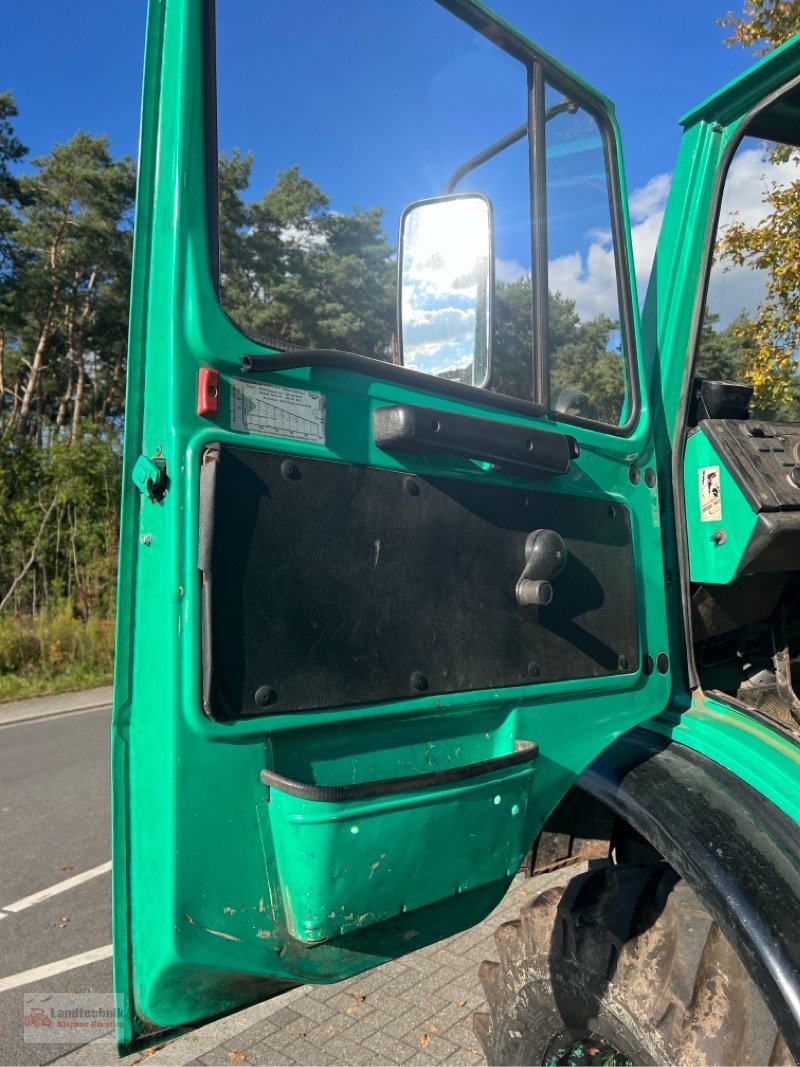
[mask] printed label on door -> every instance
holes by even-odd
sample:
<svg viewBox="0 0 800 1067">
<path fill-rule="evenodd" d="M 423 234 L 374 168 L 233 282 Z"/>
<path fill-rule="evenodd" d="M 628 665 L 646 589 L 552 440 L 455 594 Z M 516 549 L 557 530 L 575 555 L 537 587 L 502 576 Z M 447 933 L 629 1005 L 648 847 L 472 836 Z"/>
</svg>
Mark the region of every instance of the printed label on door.
<svg viewBox="0 0 800 1067">
<path fill-rule="evenodd" d="M 231 410 L 231 425 L 233 429 L 241 432 L 272 435 L 325 444 L 326 406 L 324 396 L 304 390 L 249 381 L 233 377 L 230 384 Z"/>
<path fill-rule="evenodd" d="M 701 521 L 705 522 L 712 521 L 717 522 L 722 519 L 722 511 L 720 477 L 720 466 L 709 466 L 699 468 L 699 483 L 700 513 Z"/>
</svg>

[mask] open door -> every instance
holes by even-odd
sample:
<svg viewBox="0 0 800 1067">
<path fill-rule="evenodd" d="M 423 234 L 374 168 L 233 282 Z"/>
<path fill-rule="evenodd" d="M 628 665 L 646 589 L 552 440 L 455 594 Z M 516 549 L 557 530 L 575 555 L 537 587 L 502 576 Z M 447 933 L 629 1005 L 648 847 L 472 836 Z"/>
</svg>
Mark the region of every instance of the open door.
<svg viewBox="0 0 800 1067">
<path fill-rule="evenodd" d="M 348 56 L 314 44 L 336 29 L 318 5 L 254 3 L 251 24 L 220 4 L 217 47 L 212 0 L 150 2 L 133 284 L 113 743 L 115 984 L 125 1014 L 119 1041 L 124 1048 L 275 994 L 293 983 L 335 981 L 479 922 L 497 904 L 547 816 L 587 764 L 618 735 L 666 706 L 670 682 L 658 493 L 647 406 L 643 398 L 636 306 L 618 133 L 609 103 L 473 0 L 381 5 L 376 26 L 374 5 L 354 4 Z M 328 138 L 331 159 L 356 156 L 352 130 L 376 140 L 371 176 L 395 206 L 399 248 L 379 228 L 396 222 L 348 207 L 372 188 L 343 194 L 328 208 L 295 164 Z M 244 156 L 226 154 L 217 171 L 217 91 L 221 135 L 231 115 L 259 117 L 281 173 L 271 192 L 243 211 Z M 400 55 L 390 77 L 375 58 L 392 38 Z M 290 128 L 270 123 L 290 96 L 299 109 Z M 261 97 L 235 105 L 236 76 Z M 381 101 L 382 116 L 354 113 L 370 96 Z M 292 59 L 287 34 L 295 28 L 301 52 Z M 237 126 L 222 146 L 229 150 L 245 136 Z M 391 159 L 381 135 L 396 137 Z"/>
</svg>

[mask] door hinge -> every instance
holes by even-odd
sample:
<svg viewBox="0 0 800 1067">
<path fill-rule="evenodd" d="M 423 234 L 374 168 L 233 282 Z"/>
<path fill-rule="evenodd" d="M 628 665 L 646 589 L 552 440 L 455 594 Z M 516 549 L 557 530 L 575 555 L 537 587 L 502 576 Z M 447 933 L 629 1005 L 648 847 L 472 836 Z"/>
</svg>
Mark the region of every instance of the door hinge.
<svg viewBox="0 0 800 1067">
<path fill-rule="evenodd" d="M 162 456 L 149 457 L 141 454 L 134 466 L 132 473 L 132 481 L 141 493 L 147 495 L 151 501 L 156 502 L 163 500 L 168 488 L 166 461 Z"/>
</svg>

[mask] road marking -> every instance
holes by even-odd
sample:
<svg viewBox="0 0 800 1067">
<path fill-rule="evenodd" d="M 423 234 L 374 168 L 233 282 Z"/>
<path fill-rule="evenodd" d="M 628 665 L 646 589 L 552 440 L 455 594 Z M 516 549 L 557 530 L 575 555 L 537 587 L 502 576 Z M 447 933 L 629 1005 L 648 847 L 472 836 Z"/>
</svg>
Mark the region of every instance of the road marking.
<svg viewBox="0 0 800 1067">
<path fill-rule="evenodd" d="M 112 957 L 113 946 L 110 944 L 93 950 L 47 964 L 0 979 L 0 993 L 42 980 L 58 974 Z"/>
<path fill-rule="evenodd" d="M 110 861 L 72 877 L 21 899 L 0 909 L 0 919 L 4 913 L 17 913 L 73 888 L 110 871 L 112 866 Z"/>
</svg>

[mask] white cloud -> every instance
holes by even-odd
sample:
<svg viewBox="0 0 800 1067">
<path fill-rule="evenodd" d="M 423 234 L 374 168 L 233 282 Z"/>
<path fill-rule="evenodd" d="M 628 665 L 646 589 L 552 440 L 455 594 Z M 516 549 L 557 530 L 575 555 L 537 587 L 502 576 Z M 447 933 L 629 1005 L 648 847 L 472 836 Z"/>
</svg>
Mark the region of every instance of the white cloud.
<svg viewBox="0 0 800 1067">
<path fill-rule="evenodd" d="M 645 222 L 658 213 L 662 214 L 671 183 L 672 174 L 666 173 L 653 176 L 643 187 L 633 191 L 629 198 L 629 209 L 632 220 L 637 223 Z"/>
<path fill-rule="evenodd" d="M 616 267 L 610 231 L 596 228 L 585 234 L 588 245 L 585 251 L 578 250 L 551 261 L 549 265 L 550 288 L 575 301 L 578 314 L 583 318 L 592 318 L 602 313 L 616 319 L 619 315 L 616 281 Z M 645 294 L 671 179 L 670 174 L 659 174 L 650 179 L 644 186 L 634 191 L 630 197 L 631 231 L 635 270 L 640 298 Z"/>
<path fill-rule="evenodd" d="M 506 260 L 498 257 L 495 262 L 495 274 L 496 280 L 501 282 L 510 283 L 517 281 L 524 276 L 530 274 L 530 268 L 527 268 L 517 261 L 512 259 Z"/>
<path fill-rule="evenodd" d="M 720 215 L 719 235 L 723 234 L 732 223 L 741 223 L 748 227 L 757 226 L 770 212 L 770 206 L 765 203 L 765 197 L 773 183 L 780 186 L 789 184 L 800 176 L 797 166 L 792 161 L 772 164 L 766 156 L 761 146 L 741 150 L 737 153 L 727 175 Z M 732 266 L 725 261 L 715 263 L 711 273 L 707 301 L 709 308 L 721 317 L 716 328 L 724 328 L 743 310 L 752 314 L 764 296 L 765 272 L 755 270 L 747 266 Z"/>
</svg>

